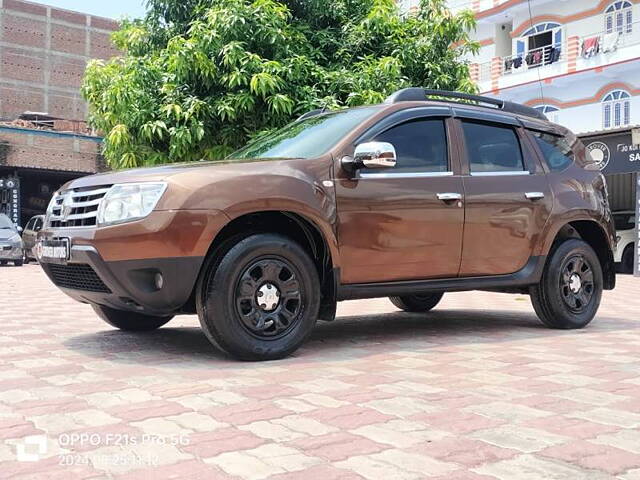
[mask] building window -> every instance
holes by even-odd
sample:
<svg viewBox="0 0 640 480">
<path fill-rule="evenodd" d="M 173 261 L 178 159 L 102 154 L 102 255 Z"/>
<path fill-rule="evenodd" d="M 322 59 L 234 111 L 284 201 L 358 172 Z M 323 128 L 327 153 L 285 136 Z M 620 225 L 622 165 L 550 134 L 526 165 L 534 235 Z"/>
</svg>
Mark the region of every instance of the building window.
<svg viewBox="0 0 640 480">
<path fill-rule="evenodd" d="M 559 108 L 556 107 L 552 105 L 540 105 L 533 108 L 543 113 L 549 120 L 553 122 L 558 123 L 558 116 L 557 112 L 559 112 Z"/>
<path fill-rule="evenodd" d="M 602 102 L 603 106 L 603 125 L 604 129 L 621 127 L 630 125 L 631 121 L 631 107 L 630 96 L 627 92 L 620 90 L 616 90 L 605 96 Z"/>
<path fill-rule="evenodd" d="M 516 57 L 523 58 L 529 67 L 536 67 L 540 65 L 552 63 L 556 61 L 560 58 L 562 47 L 562 29 L 559 23 L 546 22 L 537 25 L 527 30 L 523 33 L 521 38 L 516 41 Z"/>
<path fill-rule="evenodd" d="M 605 10 L 605 29 L 606 33 L 618 32 L 621 34 L 632 33 L 633 27 L 633 14 L 631 2 L 624 0 L 626 1 L 619 1 L 612 4 Z"/>
</svg>

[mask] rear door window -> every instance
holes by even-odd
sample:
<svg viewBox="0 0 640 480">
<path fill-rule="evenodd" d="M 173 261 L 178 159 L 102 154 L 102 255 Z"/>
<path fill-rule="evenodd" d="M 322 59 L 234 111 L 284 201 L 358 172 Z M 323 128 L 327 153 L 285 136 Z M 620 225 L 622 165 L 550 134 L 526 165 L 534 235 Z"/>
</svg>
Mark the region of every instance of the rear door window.
<svg viewBox="0 0 640 480">
<path fill-rule="evenodd" d="M 539 147 L 548 166 L 551 171 L 561 171 L 567 168 L 574 160 L 574 154 L 568 142 L 563 137 L 535 131 L 531 131 Z"/>
<path fill-rule="evenodd" d="M 520 172 L 525 170 L 523 157 L 519 140 L 513 127 L 466 121 L 462 121 L 462 126 L 466 143 L 471 174 L 487 174 L 505 172 Z"/>
</svg>

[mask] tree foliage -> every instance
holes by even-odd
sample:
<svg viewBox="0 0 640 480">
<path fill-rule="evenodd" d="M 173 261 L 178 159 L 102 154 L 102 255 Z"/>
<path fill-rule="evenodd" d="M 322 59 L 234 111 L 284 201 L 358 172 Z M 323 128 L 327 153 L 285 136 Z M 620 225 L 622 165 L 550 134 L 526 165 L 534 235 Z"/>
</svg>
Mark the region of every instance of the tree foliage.
<svg viewBox="0 0 640 480">
<path fill-rule="evenodd" d="M 460 57 L 477 51 L 478 46 L 467 34 L 475 25 L 473 13 L 465 12 L 454 15 L 447 10 L 444 0 L 422 0 L 417 12 L 401 17 L 394 0 L 147 0 L 148 12 L 144 19 L 125 20 L 120 30 L 113 34 L 113 41 L 123 54 L 109 61 L 92 61 L 87 69 L 82 92 L 89 103 L 91 124 L 105 134 L 105 155 L 110 165 L 115 168 L 223 157 L 254 136 L 282 126 L 304 112 L 318 108 L 333 109 L 380 102 L 393 91 L 410 85 L 471 92 L 475 88 L 469 77 L 468 65 Z"/>
</svg>

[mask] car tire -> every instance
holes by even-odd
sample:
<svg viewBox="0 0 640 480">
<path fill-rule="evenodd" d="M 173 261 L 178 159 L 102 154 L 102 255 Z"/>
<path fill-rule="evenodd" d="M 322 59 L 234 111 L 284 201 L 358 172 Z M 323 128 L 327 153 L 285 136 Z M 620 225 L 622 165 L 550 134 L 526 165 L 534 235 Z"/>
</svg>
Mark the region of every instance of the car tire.
<svg viewBox="0 0 640 480">
<path fill-rule="evenodd" d="M 238 239 L 207 259 L 198 282 L 196 294 L 196 306 L 202 328 L 211 343 L 233 357 L 243 360 L 271 360 L 286 357 L 298 348 L 312 331 L 317 320 L 320 303 L 320 284 L 316 266 L 305 250 L 295 242 L 281 235 L 268 233 L 260 233 Z"/>
<path fill-rule="evenodd" d="M 0 260 L 0 265 L 4 266 L 7 265 L 8 261 L 2 260 L 1 262 Z"/>
<path fill-rule="evenodd" d="M 22 267 L 23 265 L 23 260 L 17 260 L 13 262 L 14 264 L 14 266 L 18 267 Z"/>
<path fill-rule="evenodd" d="M 403 296 L 395 296 L 389 297 L 389 300 L 398 308 L 406 312 L 421 313 L 427 312 L 433 309 L 441 300 L 444 294 L 442 291 L 438 293 L 418 294 Z"/>
<path fill-rule="evenodd" d="M 599 307 L 603 289 L 603 276 L 600 262 L 595 252 L 588 244 L 581 240 L 571 239 L 562 243 L 555 248 L 548 259 L 539 284 L 531 288 L 530 295 L 535 312 L 543 323 L 550 328 L 563 329 L 572 329 L 583 328 L 592 321 Z"/>
<path fill-rule="evenodd" d="M 118 310 L 109 307 L 98 305 L 92 305 L 94 310 L 100 318 L 110 325 L 123 331 L 140 332 L 156 330 L 170 321 L 174 316 L 162 316 L 162 317 L 146 315 L 134 312 Z"/>
<path fill-rule="evenodd" d="M 625 249 L 622 256 L 621 260 L 620 271 L 621 273 L 632 274 L 634 273 L 634 263 L 635 259 L 634 256 L 634 244 L 629 244 Z"/>
</svg>

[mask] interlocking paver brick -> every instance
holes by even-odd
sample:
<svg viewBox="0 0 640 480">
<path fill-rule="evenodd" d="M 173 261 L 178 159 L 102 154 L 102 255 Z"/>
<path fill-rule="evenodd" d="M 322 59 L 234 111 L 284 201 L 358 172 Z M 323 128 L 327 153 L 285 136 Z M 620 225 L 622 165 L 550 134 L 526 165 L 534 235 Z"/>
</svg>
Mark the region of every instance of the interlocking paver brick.
<svg viewBox="0 0 640 480">
<path fill-rule="evenodd" d="M 526 296 L 476 292 L 446 295 L 436 310 L 426 315 L 399 313 L 386 298 L 340 303 L 336 322 L 320 322 L 309 341 L 289 359 L 264 363 L 233 362 L 210 346 L 194 316 L 178 317 L 158 331 L 145 334 L 118 332 L 98 320 L 90 307 L 70 300 L 51 285 L 37 265 L 0 269 L 0 456 L 2 479 L 99 479 L 342 480 L 419 479 L 458 480 L 599 479 L 640 480 L 640 302 L 637 279 L 621 276 L 616 291 L 605 293 L 599 316 L 582 332 L 542 329 Z M 18 461 L 17 455 L 32 434 L 44 439 L 47 447 L 37 462 Z"/>
</svg>

